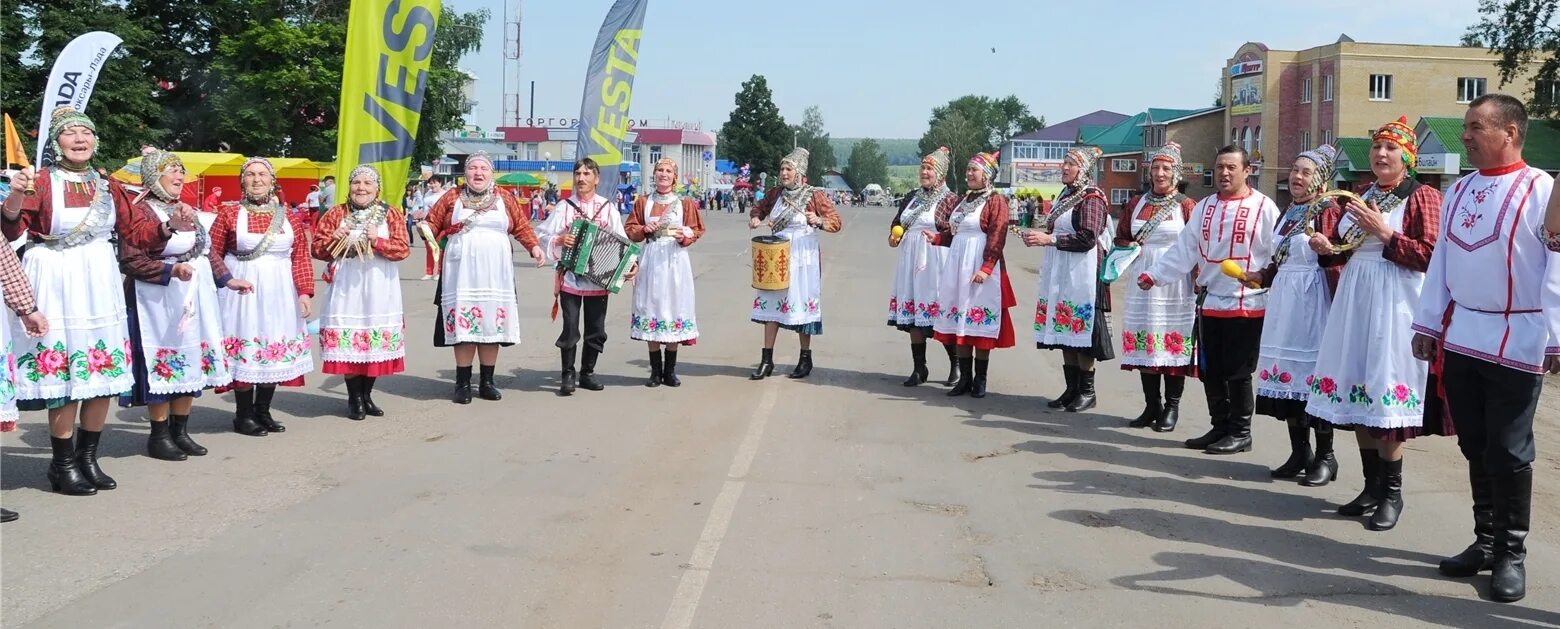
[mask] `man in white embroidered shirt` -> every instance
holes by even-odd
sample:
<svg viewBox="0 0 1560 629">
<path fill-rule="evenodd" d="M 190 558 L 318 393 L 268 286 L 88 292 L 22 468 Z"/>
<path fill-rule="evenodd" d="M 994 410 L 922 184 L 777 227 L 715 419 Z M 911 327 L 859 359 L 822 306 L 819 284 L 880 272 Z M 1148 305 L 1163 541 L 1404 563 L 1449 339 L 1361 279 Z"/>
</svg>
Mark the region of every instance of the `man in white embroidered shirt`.
<svg viewBox="0 0 1560 629">
<path fill-rule="evenodd" d="M 1505 94 L 1490 94 L 1474 100 L 1465 114 L 1462 141 L 1477 172 L 1461 178 L 1445 195 L 1442 229 L 1426 277 L 1414 322 L 1414 354 L 1432 363 L 1432 371 L 1440 374 L 1446 409 L 1433 396 L 1425 408 L 1426 414 L 1450 411 L 1463 455 L 1467 459 L 1474 506 L 1475 542 L 1460 554 L 1443 560 L 1438 569 L 1447 576 L 1468 577 L 1492 569 L 1491 599 L 1511 603 L 1525 596 L 1525 540 L 1529 527 L 1534 450 L 1533 419 L 1545 372 L 1560 373 L 1560 255 L 1545 248 L 1542 208 L 1549 202 L 1553 178 L 1521 160 L 1528 119 L 1523 103 Z"/>
</svg>

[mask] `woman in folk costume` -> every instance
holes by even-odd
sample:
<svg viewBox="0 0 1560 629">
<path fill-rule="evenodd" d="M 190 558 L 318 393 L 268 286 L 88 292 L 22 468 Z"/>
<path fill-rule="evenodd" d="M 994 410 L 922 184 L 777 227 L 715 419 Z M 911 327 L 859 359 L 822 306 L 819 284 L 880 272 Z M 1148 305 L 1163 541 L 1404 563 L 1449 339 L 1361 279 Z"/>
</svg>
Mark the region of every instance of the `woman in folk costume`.
<svg viewBox="0 0 1560 629">
<path fill-rule="evenodd" d="M 681 386 L 675 370 L 679 345 L 694 345 L 699 333 L 696 320 L 694 278 L 687 249 L 705 233 L 702 219 L 693 199 L 679 196 L 673 190 L 678 174 L 677 161 L 665 157 L 656 163 L 653 173 L 654 194 L 636 201 L 625 226 L 626 235 L 631 240 L 644 243 L 634 287 L 630 331 L 631 338 L 648 342 L 651 375 L 645 386 Z"/>
<path fill-rule="evenodd" d="M 9 246 L 0 245 L 0 292 L 7 309 L 14 313 L 27 337 L 34 338 L 42 337 L 48 330 L 48 320 L 37 310 L 32 288 L 17 256 Z M 16 404 L 16 382 L 17 374 L 9 321 L 5 320 L 4 314 L 0 311 L 0 433 L 15 431 L 18 415 Z M 14 521 L 20 516 L 15 512 L 0 507 L 0 522 Z"/>
<path fill-rule="evenodd" d="M 950 209 L 944 205 L 937 216 L 937 233 L 925 233 L 926 241 L 949 249 L 939 276 L 937 299 L 927 308 L 933 322 L 934 338 L 939 342 L 956 348 L 959 366 L 959 382 L 946 395 L 981 398 L 986 396 L 990 350 L 1015 346 L 1015 335 L 1007 309 L 1017 304 L 1006 270 L 1003 248 L 1008 230 L 1009 212 L 1006 198 L 991 188 L 998 168 L 998 155 L 994 153 L 977 153 L 966 167 L 967 192 L 956 206 Z"/>
<path fill-rule="evenodd" d="M 304 385 L 304 376 L 313 370 L 312 344 L 305 320 L 313 313 L 314 278 L 309 253 L 308 231 L 298 216 L 288 213 L 278 197 L 274 166 L 265 158 L 249 158 L 240 170 L 241 198 L 237 207 L 223 207 L 210 232 L 211 257 L 224 263 L 230 275 L 250 282 L 254 294 L 248 295 L 223 290 L 218 295 L 226 337 L 222 347 L 230 362 L 236 405 L 234 431 L 250 436 L 261 436 L 286 430 L 271 414 L 271 404 L 278 385 L 296 387 Z"/>
<path fill-rule="evenodd" d="M 888 307 L 887 324 L 909 333 L 913 364 L 911 375 L 903 382 L 904 386 L 916 386 L 928 380 L 926 341 L 934 335 L 931 307 L 939 302 L 939 285 L 943 263 L 947 256 L 947 249 L 938 247 L 927 241 L 923 234 L 937 234 L 937 217 L 950 215 L 960 198 L 951 192 L 945 182 L 951 154 L 946 147 L 940 147 L 922 159 L 919 174 L 920 187 L 906 198 L 892 222 L 889 245 L 900 249 Z M 949 386 L 955 386 L 958 377 L 956 347 L 944 344 L 950 363 Z"/>
<path fill-rule="evenodd" d="M 204 456 L 208 451 L 190 438 L 187 427 L 194 401 L 204 389 L 231 384 L 230 362 L 223 351 L 224 336 L 219 297 L 220 287 L 248 295 L 252 288 L 248 281 L 231 277 L 221 259 L 211 260 L 209 230 L 217 215 L 201 212 L 194 229 L 178 232 L 157 252 L 121 243 L 119 250 L 120 268 L 126 276 L 125 293 L 130 315 L 135 387 L 120 398 L 121 406 L 147 406 L 151 430 L 146 449 L 151 458 L 180 462 L 190 456 Z M 146 191 L 133 199 L 131 209 L 159 223 L 190 207 L 179 201 L 187 175 L 181 159 L 173 153 L 148 148 L 143 154 L 139 172 Z"/>
<path fill-rule="evenodd" d="M 1194 376 L 1196 299 L 1190 276 L 1147 290 L 1127 288 L 1123 317 L 1122 370 L 1138 370 L 1145 398 L 1145 410 L 1128 425 L 1135 428 L 1150 427 L 1159 432 L 1173 432 L 1179 420 L 1179 406 L 1187 376 Z M 1129 202 L 1130 216 L 1118 222 L 1114 244 L 1118 246 L 1139 246 L 1139 255 L 1119 276 L 1132 278 L 1148 270 L 1176 241 L 1197 202 L 1176 190 L 1181 180 L 1182 157 L 1180 145 L 1172 141 L 1150 155 L 1149 168 L 1151 191 Z"/>
<path fill-rule="evenodd" d="M 1375 132 L 1369 158 L 1377 181 L 1362 195 L 1366 203 L 1348 202 L 1337 226 L 1336 240 L 1319 234 L 1311 238 L 1324 266 L 1344 265 L 1320 347 L 1306 412 L 1336 426 L 1354 430 L 1360 450 L 1366 487 L 1356 499 L 1338 508 L 1340 515 L 1359 516 L 1374 511 L 1367 526 L 1375 531 L 1394 528 L 1404 507 L 1402 495 L 1403 443 L 1420 435 L 1446 435 L 1455 431 L 1439 412 L 1425 416 L 1423 404 L 1438 391 L 1425 363 L 1415 359 L 1411 349 L 1413 315 L 1440 227 L 1441 192 L 1414 180 L 1417 146 L 1414 132 L 1402 117 Z"/>
<path fill-rule="evenodd" d="M 1055 247 L 1042 264 L 1035 318 L 1036 348 L 1062 350 L 1067 387 L 1063 394 L 1047 404 L 1051 408 L 1063 408 L 1069 412 L 1086 410 L 1095 406 L 1095 362 L 1114 358 L 1113 339 L 1108 327 L 1109 291 L 1098 280 L 1101 249 L 1108 222 L 1108 201 L 1103 191 L 1094 184 L 1092 171 L 1101 151 L 1094 146 L 1069 149 L 1063 162 L 1062 175 L 1064 187 L 1040 229 L 1023 231 L 1022 237 L 1026 245 Z"/>
<path fill-rule="evenodd" d="M 838 233 L 842 227 L 840 216 L 824 191 L 806 184 L 804 178 L 810 153 L 805 149 L 797 148 L 781 161 L 780 175 L 781 187 L 770 190 L 751 210 L 750 229 L 756 229 L 767 222 L 774 235 L 788 241 L 789 288 L 775 291 L 758 290 L 752 305 L 751 321 L 764 324 L 764 344 L 759 365 L 751 375 L 752 380 L 761 380 L 774 373 L 773 349 L 780 327 L 795 332 L 799 335 L 800 357 L 789 377 L 795 379 L 807 378 L 813 367 L 810 345 L 812 337 L 823 333 L 821 302 L 821 257 L 817 232 Z"/>
<path fill-rule="evenodd" d="M 464 185 L 451 188 L 429 209 L 428 222 L 436 238 L 449 238 L 444 249 L 435 300 L 440 316 L 435 319 L 434 342 L 436 347 L 453 347 L 456 366 L 456 381 L 452 401 L 460 405 L 472 402 L 471 367 L 474 357 L 481 361 L 479 396 L 491 402 L 502 398 L 493 380 L 499 349 L 520 342 L 511 237 L 519 241 L 540 266 L 545 258 L 527 216 L 526 207 L 508 192 L 496 188 L 493 176 L 493 160 L 484 152 L 466 158 Z"/>
<path fill-rule="evenodd" d="M 357 420 L 385 415 L 371 397 L 377 378 L 405 371 L 404 319 L 398 262 L 410 256 L 406 222 L 402 211 L 380 201 L 381 179 L 378 170 L 362 164 L 350 172 L 347 201 L 324 212 L 315 228 L 312 247 L 314 258 L 333 264 L 330 289 L 322 307 L 320 327 L 321 353 L 324 374 L 343 375 L 348 393 L 348 419 Z"/>
<path fill-rule="evenodd" d="M 1246 273 L 1248 283 L 1269 288 L 1267 310 L 1260 345 L 1254 411 L 1287 422 L 1291 448 L 1290 458 L 1270 472 L 1273 478 L 1292 478 L 1303 475 L 1302 486 L 1324 486 L 1336 478 L 1338 466 L 1333 450 L 1333 430 L 1331 424 L 1311 419 L 1304 410 L 1311 395 L 1310 385 L 1331 303 L 1336 273 L 1321 266 L 1316 252 L 1311 249 L 1308 233 L 1332 236 L 1342 212 L 1332 200 L 1318 198 L 1333 180 L 1336 149 L 1328 144 L 1298 154 L 1289 173 L 1289 187 L 1293 202 L 1277 224 L 1274 235 L 1275 251 L 1270 263 L 1260 271 Z M 1316 450 L 1311 447 L 1310 432 L 1316 432 Z"/>
<path fill-rule="evenodd" d="M 98 145 L 92 120 L 67 106 L 53 110 L 49 134 L 58 163 L 35 174 L 30 167 L 12 176 L 13 193 L 5 200 L 0 226 L 8 241 L 25 235 L 32 244 L 23 254 L 22 265 L 35 294 L 37 308 L 49 318 L 48 334 L 17 346 L 16 396 L 20 410 L 48 410 L 53 458 L 47 474 L 52 488 L 68 495 L 89 495 L 118 486 L 97 464 L 97 449 L 113 398 L 129 390 L 134 382 L 130 362 L 131 342 L 117 259 L 110 238 L 117 234 L 121 244 L 157 250 L 176 232 L 194 228 L 194 211 L 185 209 L 161 225 L 131 208 L 119 183 L 105 178 L 89 165 Z M 8 337 L 20 340 L 25 335 L 21 325 L 12 324 Z M 74 436 L 77 417 L 81 425 L 79 441 Z"/>
</svg>

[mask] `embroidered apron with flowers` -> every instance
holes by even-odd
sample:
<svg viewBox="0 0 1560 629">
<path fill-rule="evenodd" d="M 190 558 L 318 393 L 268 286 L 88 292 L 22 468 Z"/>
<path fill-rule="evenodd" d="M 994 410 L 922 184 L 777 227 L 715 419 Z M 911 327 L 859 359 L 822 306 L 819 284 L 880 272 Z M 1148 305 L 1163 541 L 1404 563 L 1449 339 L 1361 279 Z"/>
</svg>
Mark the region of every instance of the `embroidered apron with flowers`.
<svg viewBox="0 0 1560 629">
<path fill-rule="evenodd" d="M 396 263 L 382 257 L 364 258 L 354 256 L 338 260 L 333 280 L 323 307 L 320 325 L 321 355 L 323 361 L 360 364 L 388 362 L 405 357 L 403 302 L 398 268 Z M 380 239 L 389 238 L 388 224 L 382 220 L 377 226 L 374 236 Z"/>
<path fill-rule="evenodd" d="M 1268 293 L 1268 299 L 1262 333 L 1256 382 L 1256 394 L 1262 397 L 1286 400 L 1307 400 L 1311 388 L 1307 381 L 1313 373 L 1332 301 L 1326 277 L 1301 223 L 1304 210 L 1280 220 L 1274 242 L 1288 249 L 1287 257 L 1280 265 Z"/>
<path fill-rule="evenodd" d="M 138 324 L 147 374 L 147 391 L 153 394 L 168 395 L 196 392 L 206 388 L 227 385 L 232 381 L 229 362 L 222 350 L 224 339 L 218 293 L 209 260 L 202 250 L 184 263 L 195 269 L 192 278 L 186 281 L 171 276 L 167 285 L 138 281 L 134 283 Z M 198 244 L 195 231 L 185 231 L 171 237 L 162 251 L 164 264 L 174 264 Z M 202 213 L 197 217 L 203 228 L 208 230 L 216 215 Z M 151 204 L 160 221 L 169 221 L 170 215 L 166 208 Z"/>
<path fill-rule="evenodd" d="M 1123 366 L 1168 367 L 1182 367 L 1191 365 L 1195 352 L 1196 295 L 1189 275 L 1145 291 L 1131 285 L 1125 289 L 1125 306 L 1123 315 L 1122 362 Z M 1176 241 L 1187 225 L 1180 204 L 1172 204 L 1165 219 L 1144 237 L 1139 255 L 1120 277 L 1133 280 L 1153 267 Z M 1146 195 L 1133 211 L 1131 229 L 1135 235 L 1150 220 L 1140 216 L 1147 201 Z"/>
<path fill-rule="evenodd" d="M 695 287 L 689 254 L 674 234 L 648 239 L 642 247 L 639 273 L 635 280 L 629 337 L 637 340 L 678 343 L 696 339 L 698 334 L 695 312 Z M 646 214 L 653 213 L 656 208 L 662 208 L 662 214 L 657 218 L 646 217 L 658 226 L 668 226 L 679 231 L 684 225 L 681 198 L 662 206 L 647 200 Z"/>
<path fill-rule="evenodd" d="M 1098 252 L 1094 249 L 1084 252 L 1071 252 L 1052 247 L 1048 250 L 1040 276 L 1034 328 L 1036 343 L 1041 346 L 1089 349 L 1094 346 L 1093 337 L 1095 321 L 1098 274 Z M 1069 208 L 1055 218 L 1053 236 L 1059 239 L 1074 233 L 1072 215 L 1077 209 Z"/>
<path fill-rule="evenodd" d="M 999 338 L 1004 312 L 1002 302 L 1003 269 L 1000 261 L 993 269 L 988 279 L 981 283 L 973 283 L 972 278 L 983 267 L 987 237 L 980 220 L 989 195 L 973 202 L 963 201 L 949 218 L 954 235 L 939 275 L 938 299 L 929 306 L 928 315 L 933 321 L 934 332 L 961 337 Z"/>
<path fill-rule="evenodd" d="M 751 320 L 757 322 L 777 322 L 786 326 L 800 326 L 822 322 L 821 305 L 821 274 L 820 249 L 816 230 L 804 220 L 805 208 L 789 208 L 783 198 L 776 202 L 777 212 L 792 212 L 790 219 L 782 230 L 775 232 L 775 236 L 788 240 L 789 287 L 785 290 L 772 291 L 758 290 L 752 305 Z"/>
<path fill-rule="evenodd" d="M 933 327 L 933 318 L 928 309 L 938 301 L 941 271 L 950 249 L 930 244 L 924 234 L 936 234 L 937 197 L 930 207 L 922 206 L 918 197 L 905 211 L 905 217 L 914 217 L 904 225 L 905 230 L 899 245 L 898 260 L 888 306 L 887 324 L 896 326 L 923 328 Z"/>
<path fill-rule="evenodd" d="M 249 232 L 249 211 L 241 206 L 237 213 L 234 229 L 236 247 L 224 257 L 231 276 L 251 281 L 255 289 L 248 296 L 229 290 L 219 291 L 218 298 L 227 335 L 223 342 L 224 353 L 229 359 L 234 381 L 251 384 L 266 384 L 288 382 L 313 371 L 312 343 L 298 305 L 298 295 L 292 272 L 292 251 L 296 239 L 289 220 L 281 219 L 279 232 L 259 256 L 247 262 L 238 258 L 234 251 L 250 252 L 263 243 L 265 232 Z"/>
<path fill-rule="evenodd" d="M 457 197 L 451 219 L 466 226 L 462 231 L 450 237 L 444 256 L 442 305 L 445 343 L 515 344 L 521 341 L 517 310 L 512 247 L 509 233 L 510 221 L 501 195 L 492 208 L 479 212 L 467 209 Z"/>
</svg>

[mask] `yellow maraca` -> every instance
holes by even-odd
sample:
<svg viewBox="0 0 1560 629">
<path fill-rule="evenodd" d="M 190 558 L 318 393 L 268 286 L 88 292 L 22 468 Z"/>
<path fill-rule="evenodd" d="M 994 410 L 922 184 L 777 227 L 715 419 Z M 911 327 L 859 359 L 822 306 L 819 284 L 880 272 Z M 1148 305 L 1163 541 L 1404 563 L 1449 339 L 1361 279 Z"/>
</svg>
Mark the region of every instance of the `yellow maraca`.
<svg viewBox="0 0 1560 629">
<path fill-rule="evenodd" d="M 905 234 L 905 230 L 903 226 L 896 224 L 891 229 L 891 239 L 896 243 L 900 242 Z"/>
<path fill-rule="evenodd" d="M 1220 265 L 1220 269 L 1223 274 L 1235 279 L 1249 288 L 1258 288 L 1261 286 L 1255 286 L 1250 283 L 1246 282 L 1245 272 L 1241 264 L 1233 259 L 1226 259 Z"/>
</svg>

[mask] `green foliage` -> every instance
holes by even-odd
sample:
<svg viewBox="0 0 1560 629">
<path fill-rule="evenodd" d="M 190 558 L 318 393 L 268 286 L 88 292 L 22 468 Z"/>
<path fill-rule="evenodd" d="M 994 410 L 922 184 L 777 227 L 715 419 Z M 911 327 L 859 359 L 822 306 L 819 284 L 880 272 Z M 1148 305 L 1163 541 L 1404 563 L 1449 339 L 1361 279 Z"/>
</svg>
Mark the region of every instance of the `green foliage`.
<svg viewBox="0 0 1560 629">
<path fill-rule="evenodd" d="M 280 19 L 272 19 L 220 42 L 210 71 L 217 79 L 211 98 L 211 106 L 222 113 L 217 122 L 218 135 L 237 152 L 250 155 L 279 155 L 331 161 L 336 153 L 336 138 L 346 30 L 344 23 L 310 22 L 299 25 Z"/>
<path fill-rule="evenodd" d="M 795 135 L 797 146 L 809 150 L 810 157 L 806 174 L 806 181 L 813 185 L 821 184 L 824 171 L 837 165 L 834 149 L 829 135 L 824 128 L 824 123 L 820 108 L 813 106 L 805 109 L 803 123 L 792 128 Z"/>
<path fill-rule="evenodd" d="M 868 138 L 858 143 L 852 152 L 843 175 L 852 188 L 858 191 L 870 184 L 889 185 L 887 157 L 874 139 Z"/>
<path fill-rule="evenodd" d="M 1502 87 L 1523 75 L 1531 63 L 1538 62 L 1534 84 L 1521 86 L 1518 93 L 1531 95 L 1528 104 L 1530 114 L 1537 117 L 1553 117 L 1560 112 L 1560 101 L 1555 94 L 1560 66 L 1560 28 L 1554 20 L 1560 0 L 1480 0 L 1478 9 L 1481 20 L 1469 27 L 1462 40 L 1463 45 L 1485 44 L 1497 57 L 1496 66 L 1500 69 Z"/>
<path fill-rule="evenodd" d="M 919 165 L 922 154 L 919 152 L 919 139 L 877 139 L 878 144 L 887 157 L 889 165 Z M 830 142 L 838 163 L 847 162 L 853 149 L 863 138 L 831 138 Z"/>
<path fill-rule="evenodd" d="M 928 129 L 919 142 L 919 150 L 923 155 L 931 152 L 940 146 L 948 147 L 953 157 L 948 174 L 949 185 L 956 190 L 964 189 L 964 167 L 975 153 L 995 150 L 1012 137 L 1044 128 L 1044 119 L 1033 116 L 1026 105 L 1015 96 L 994 99 L 986 96 L 966 95 L 934 109 L 929 120 Z"/>
<path fill-rule="evenodd" d="M 989 143 L 989 130 L 977 122 L 968 118 L 962 112 L 954 111 L 934 121 L 931 127 L 921 141 L 924 153 L 929 153 L 941 146 L 947 147 L 951 154 L 950 166 L 947 173 L 948 186 L 957 191 L 963 191 L 965 186 L 964 170 L 970 159 L 977 153 L 993 148 Z"/>
<path fill-rule="evenodd" d="M 720 132 L 722 153 L 737 164 L 750 164 L 755 183 L 760 173 L 766 173 L 773 180 L 778 177 L 780 160 L 791 150 L 794 135 L 791 128 L 785 122 L 773 100 L 765 78 L 761 75 L 753 75 L 735 96 L 735 107 Z"/>
</svg>

